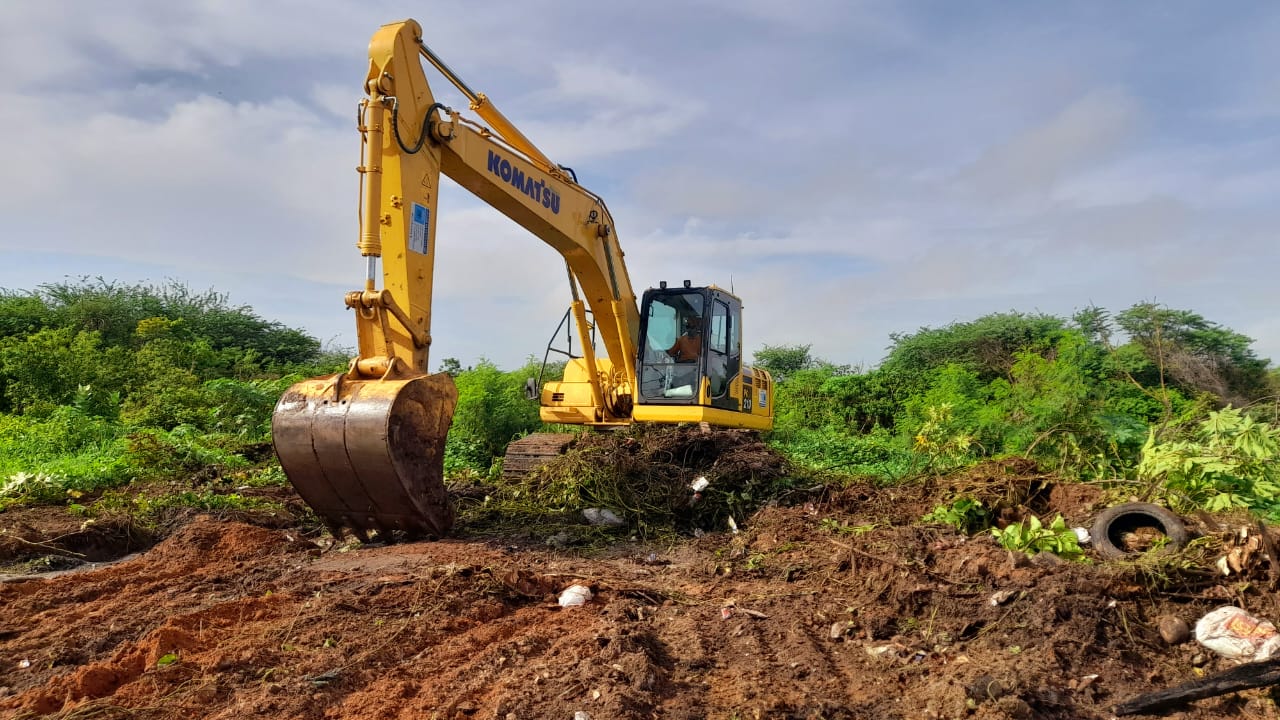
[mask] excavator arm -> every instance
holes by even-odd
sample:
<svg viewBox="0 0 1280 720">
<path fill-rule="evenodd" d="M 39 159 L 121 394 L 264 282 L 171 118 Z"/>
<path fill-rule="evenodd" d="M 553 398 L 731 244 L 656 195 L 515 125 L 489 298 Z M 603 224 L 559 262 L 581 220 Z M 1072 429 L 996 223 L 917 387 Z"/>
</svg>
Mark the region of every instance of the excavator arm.
<svg viewBox="0 0 1280 720">
<path fill-rule="evenodd" d="M 437 210 L 441 174 L 446 175 L 563 255 L 574 295 L 573 311 L 585 357 L 581 359 L 595 410 L 584 422 L 606 425 L 629 421 L 640 319 L 636 301 L 610 215 L 602 199 L 576 183 L 571 172 L 553 163 L 505 118 L 483 94 L 473 92 L 424 45 L 419 24 L 410 19 L 380 27 L 369 44 L 370 63 L 358 119 L 362 140 L 359 251 L 366 259 L 365 287 L 346 294 L 345 302 L 356 314 L 358 354 L 345 373 L 300 382 L 283 394 L 273 417 L 273 441 L 285 472 L 304 499 L 337 533 L 348 527 L 361 536 L 370 530 L 442 535 L 453 522 L 443 483 L 444 444 L 457 396 L 451 377 L 428 373 Z M 485 125 L 474 123 L 435 101 L 420 60 L 425 58 L 464 94 Z M 608 357 L 596 358 L 588 335 L 593 327 Z"/>
<path fill-rule="evenodd" d="M 634 374 L 639 316 L 635 297 L 611 217 L 602 199 L 579 185 L 567 170 L 553 163 L 504 116 L 484 94 L 474 92 L 422 42 L 420 25 L 409 20 L 381 27 L 370 44 L 370 67 L 362 111 L 365 151 L 361 252 L 367 256 L 381 255 L 385 286 L 393 302 L 410 307 L 413 328 L 402 327 L 390 344 L 412 358 L 414 367 L 426 371 L 425 347 L 411 347 L 412 331 L 429 333 L 436 207 L 440 174 L 444 174 L 551 246 L 565 259 L 572 285 L 592 312 L 594 328 L 618 377 L 601 379 L 601 393 L 619 390 L 615 386 Z M 435 101 L 419 58 L 425 58 L 465 96 L 484 124 L 477 124 Z M 378 321 L 359 322 L 360 356 L 373 357 L 387 345 Z"/>
</svg>

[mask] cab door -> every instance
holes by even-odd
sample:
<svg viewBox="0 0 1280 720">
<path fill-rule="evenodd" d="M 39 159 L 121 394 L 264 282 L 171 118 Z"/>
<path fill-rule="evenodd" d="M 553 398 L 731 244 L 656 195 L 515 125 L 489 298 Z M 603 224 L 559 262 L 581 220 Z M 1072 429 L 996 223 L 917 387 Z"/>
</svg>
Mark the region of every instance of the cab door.
<svg viewBox="0 0 1280 720">
<path fill-rule="evenodd" d="M 712 295 L 704 354 L 705 369 L 708 382 L 708 404 L 713 407 L 737 411 L 741 409 L 740 393 L 733 393 L 734 381 L 741 372 L 741 304 L 736 297 L 715 291 Z"/>
</svg>

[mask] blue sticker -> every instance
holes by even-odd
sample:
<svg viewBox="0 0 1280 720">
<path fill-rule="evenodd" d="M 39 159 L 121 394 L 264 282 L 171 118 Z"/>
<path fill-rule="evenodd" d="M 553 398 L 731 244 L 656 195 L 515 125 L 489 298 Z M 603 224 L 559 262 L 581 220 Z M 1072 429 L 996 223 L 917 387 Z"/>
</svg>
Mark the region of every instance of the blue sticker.
<svg viewBox="0 0 1280 720">
<path fill-rule="evenodd" d="M 413 206 L 409 237 L 409 250 L 425 255 L 428 251 L 428 230 L 430 218 L 430 209 L 414 202 Z"/>
</svg>

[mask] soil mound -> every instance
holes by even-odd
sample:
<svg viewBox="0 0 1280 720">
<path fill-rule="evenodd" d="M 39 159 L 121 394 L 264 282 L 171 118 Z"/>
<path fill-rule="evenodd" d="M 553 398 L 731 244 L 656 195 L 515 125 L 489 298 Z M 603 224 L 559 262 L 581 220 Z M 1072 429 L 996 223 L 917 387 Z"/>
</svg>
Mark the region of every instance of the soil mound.
<svg viewBox="0 0 1280 720">
<path fill-rule="evenodd" d="M 1005 551 L 989 535 L 964 536 L 947 527 L 918 524 L 921 515 L 947 498 L 952 486 L 923 482 L 893 489 L 856 484 L 825 498 L 773 505 L 739 518 L 739 529 L 656 546 L 620 540 L 596 555 L 512 544 L 499 538 L 318 550 L 291 533 L 203 518 L 136 559 L 93 571 L 0 586 L 0 717 L 235 718 L 261 716 L 308 718 L 572 718 L 579 710 L 598 718 L 974 718 L 981 720 L 1040 718 L 1102 720 L 1119 701 L 1228 666 L 1192 643 L 1170 645 L 1159 636 L 1159 620 L 1173 615 L 1188 622 L 1229 601 L 1272 619 L 1266 573 L 1225 580 L 1200 556 L 1182 554 L 1153 563 L 1075 562 Z M 1196 702 L 1181 714 L 1182 720 L 1276 716 L 1270 699 L 1257 692 Z M 556 596 L 573 583 L 589 586 L 594 596 L 584 607 L 561 608 Z M 705 441 L 691 436 L 686 447 L 693 457 Z M 722 453 L 702 468 L 725 469 Z"/>
<path fill-rule="evenodd" d="M 184 565 L 194 562 L 205 563 L 233 560 L 250 561 L 263 556 L 282 552 L 295 542 L 293 535 L 242 523 L 219 521 L 210 516 L 198 516 L 191 522 L 179 528 L 147 553 L 150 562 L 161 564 Z"/>
</svg>

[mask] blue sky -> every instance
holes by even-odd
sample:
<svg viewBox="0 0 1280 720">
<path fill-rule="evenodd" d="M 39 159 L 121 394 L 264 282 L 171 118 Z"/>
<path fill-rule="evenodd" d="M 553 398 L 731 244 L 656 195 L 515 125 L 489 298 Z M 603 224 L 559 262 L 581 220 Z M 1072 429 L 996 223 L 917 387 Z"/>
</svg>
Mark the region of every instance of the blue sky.
<svg viewBox="0 0 1280 720">
<path fill-rule="evenodd" d="M 473 87 L 488 94 L 535 142 L 609 202 L 637 289 L 665 280 L 732 285 L 745 300 L 747 345 L 805 343 L 832 361 L 873 366 L 896 333 L 1011 310 L 1067 315 L 1091 303 L 1117 311 L 1146 300 L 1191 310 L 1255 338 L 1259 355 L 1280 359 L 1280 246 L 1275 237 L 1280 217 L 1280 6 L 1268 3 L 1151 2 L 996 3 L 701 0 L 638 3 L 548 2 L 121 1 L 105 3 L 46 0 L 0 4 L 0 219 L 0 286 L 21 289 L 85 274 L 129 281 L 174 279 L 231 293 L 231 299 L 338 345 L 353 344 L 353 323 L 340 298 L 362 279 L 363 265 L 355 249 L 357 136 L 353 126 L 370 36 L 379 24 L 411 16 L 422 22 L 426 41 Z M 433 359 L 488 357 L 507 367 L 540 353 L 569 300 L 558 255 L 456 187 L 445 188 L 440 209 Z M 466 106 L 441 80 L 434 87 L 447 103 Z"/>
</svg>

